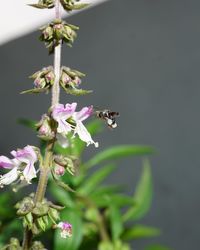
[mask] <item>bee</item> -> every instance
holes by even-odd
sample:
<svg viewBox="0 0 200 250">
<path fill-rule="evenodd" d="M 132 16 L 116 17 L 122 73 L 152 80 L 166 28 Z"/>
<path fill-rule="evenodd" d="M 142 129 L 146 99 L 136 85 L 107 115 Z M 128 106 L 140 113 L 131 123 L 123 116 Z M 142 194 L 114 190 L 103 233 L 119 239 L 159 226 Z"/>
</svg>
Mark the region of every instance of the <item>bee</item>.
<svg viewBox="0 0 200 250">
<path fill-rule="evenodd" d="M 108 127 L 113 128 L 113 129 L 117 127 L 116 119 L 115 119 L 118 115 L 119 117 L 119 112 L 109 111 L 111 110 L 106 109 L 105 110 L 97 111 L 95 112 L 97 117 L 105 121 L 106 121 L 106 122 L 108 126 Z"/>
</svg>

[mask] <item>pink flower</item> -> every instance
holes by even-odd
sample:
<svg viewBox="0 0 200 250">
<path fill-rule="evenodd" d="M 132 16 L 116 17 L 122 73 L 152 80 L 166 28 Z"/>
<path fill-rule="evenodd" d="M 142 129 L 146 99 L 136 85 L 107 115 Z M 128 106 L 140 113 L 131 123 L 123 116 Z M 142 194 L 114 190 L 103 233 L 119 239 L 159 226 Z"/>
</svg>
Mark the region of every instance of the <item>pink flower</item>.
<svg viewBox="0 0 200 250">
<path fill-rule="evenodd" d="M 36 171 L 34 165 L 37 160 L 37 155 L 34 149 L 34 147 L 28 145 L 22 149 L 18 149 L 16 152 L 15 150 L 11 151 L 11 155 L 15 157 L 12 159 L 7 158 L 9 157 L 4 156 L 0 156 L 0 168 L 11 169 L 8 173 L 5 174 L 0 176 L 0 186 L 3 187 L 4 185 L 8 185 L 15 181 L 19 178 L 22 180 L 24 180 L 29 184 L 30 184 L 32 179 L 36 177 Z"/>
<path fill-rule="evenodd" d="M 62 238 L 64 238 L 71 237 L 72 235 L 72 225 L 70 223 L 66 222 L 61 222 L 59 223 L 58 223 L 56 227 L 61 229 L 61 233 L 60 234 Z"/>
<path fill-rule="evenodd" d="M 93 113 L 93 109 L 92 106 L 82 108 L 82 110 L 78 112 L 75 112 L 77 104 L 78 103 L 74 103 L 70 104 L 66 104 L 65 106 L 62 104 L 58 104 L 53 107 L 52 115 L 53 119 L 57 121 L 58 125 L 57 130 L 57 137 L 58 141 L 62 147 L 66 147 L 68 146 L 68 142 L 66 136 L 69 132 L 73 132 L 75 137 L 75 134 L 78 134 L 79 138 L 83 141 L 86 142 L 87 146 L 94 143 L 95 147 L 98 147 L 98 143 L 93 141 L 93 140 L 90 134 L 85 127 L 82 122 L 83 121 L 89 117 Z"/>
<path fill-rule="evenodd" d="M 98 147 L 98 142 L 94 142 L 90 134 L 86 128 L 83 124 L 82 121 L 83 121 L 89 117 L 93 112 L 93 108 L 91 105 L 90 107 L 86 107 L 82 108 L 82 110 L 78 112 L 75 112 L 72 117 L 73 117 L 74 121 L 76 122 L 76 126 L 74 130 L 74 136 L 77 133 L 79 137 L 82 141 L 86 142 L 87 146 L 94 143 L 95 147 Z"/>
</svg>

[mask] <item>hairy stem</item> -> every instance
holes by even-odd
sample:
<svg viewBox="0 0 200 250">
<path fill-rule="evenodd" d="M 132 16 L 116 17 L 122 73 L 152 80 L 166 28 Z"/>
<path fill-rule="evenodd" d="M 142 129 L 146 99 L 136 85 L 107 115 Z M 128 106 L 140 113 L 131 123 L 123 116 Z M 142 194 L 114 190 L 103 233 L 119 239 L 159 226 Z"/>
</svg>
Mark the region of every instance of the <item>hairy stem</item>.
<svg viewBox="0 0 200 250">
<path fill-rule="evenodd" d="M 44 199 L 48 181 L 48 176 L 50 171 L 51 163 L 52 165 L 52 160 L 54 141 L 53 142 L 49 142 L 46 148 L 44 159 L 42 164 L 40 168 L 40 173 L 39 180 L 36 192 L 34 199 L 35 204 L 38 202 L 42 202 L 43 198 Z M 52 90 L 52 101 L 51 105 L 53 106 L 59 103 L 60 94 L 60 90 L 59 81 L 60 77 L 61 57 L 61 40 L 59 44 L 59 45 L 55 47 L 54 56 L 54 69 L 55 79 Z M 33 236 L 32 231 L 28 229 L 28 227 L 27 226 L 24 232 L 23 245 L 23 250 L 26 250 L 31 249 L 30 248 L 32 241 Z M 58 19 L 62 18 L 61 17 L 61 9 L 60 0 L 56 0 L 55 3 L 55 17 Z"/>
<path fill-rule="evenodd" d="M 55 47 L 54 56 L 54 68 L 55 80 L 52 89 L 52 106 L 58 103 L 59 103 L 60 94 L 60 90 L 59 81 L 60 77 L 61 59 L 61 47 L 62 49 L 61 40 L 59 44 L 59 45 Z M 60 2 L 61 1 L 57 0 L 55 2 L 55 14 L 57 19 L 61 19 L 61 7 Z"/>
</svg>

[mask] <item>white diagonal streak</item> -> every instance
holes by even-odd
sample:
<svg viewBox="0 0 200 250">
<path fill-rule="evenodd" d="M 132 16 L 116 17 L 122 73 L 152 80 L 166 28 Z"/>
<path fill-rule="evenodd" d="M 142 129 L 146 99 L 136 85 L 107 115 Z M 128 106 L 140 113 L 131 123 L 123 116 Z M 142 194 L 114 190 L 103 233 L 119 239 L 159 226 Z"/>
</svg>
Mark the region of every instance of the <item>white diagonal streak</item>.
<svg viewBox="0 0 200 250">
<path fill-rule="evenodd" d="M 54 9 L 46 10 L 42 10 L 30 7 L 30 6 L 26 5 L 32 3 L 37 3 L 37 0 L 9 0 L 5 1 L 2 1 L 1 5 L 0 26 L 0 45 L 1 45 L 11 40 L 31 32 L 48 21 L 52 20 L 54 15 Z M 84 0 L 80 2 L 91 3 L 91 7 L 107 0 Z M 64 10 L 62 15 L 67 16 L 66 12 Z M 74 11 L 73 14 L 78 13 L 78 11 Z"/>
</svg>

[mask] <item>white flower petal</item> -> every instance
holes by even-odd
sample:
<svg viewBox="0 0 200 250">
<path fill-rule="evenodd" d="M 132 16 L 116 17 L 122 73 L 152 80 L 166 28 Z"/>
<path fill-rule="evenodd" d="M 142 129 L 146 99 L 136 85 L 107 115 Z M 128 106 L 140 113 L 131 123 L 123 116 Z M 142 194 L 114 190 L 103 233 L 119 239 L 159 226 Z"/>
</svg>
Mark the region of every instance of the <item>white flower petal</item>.
<svg viewBox="0 0 200 250">
<path fill-rule="evenodd" d="M 86 128 L 81 121 L 75 121 L 77 122 L 76 127 L 74 133 L 75 134 L 77 133 L 78 134 L 80 139 L 88 144 L 87 145 L 87 146 L 91 144 L 94 144 L 96 148 L 97 146 L 98 148 L 98 142 L 94 142 L 90 134 Z"/>
<path fill-rule="evenodd" d="M 19 173 L 18 174 L 18 169 L 19 168 L 15 167 L 7 173 L 1 176 L 0 179 L 0 186 L 8 185 L 17 180 Z"/>
<path fill-rule="evenodd" d="M 32 179 L 37 177 L 35 168 L 33 164 L 31 163 L 29 164 L 25 167 L 25 168 L 23 172 L 23 175 L 25 179 L 27 182 L 28 183 L 30 184 Z"/>
</svg>

